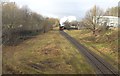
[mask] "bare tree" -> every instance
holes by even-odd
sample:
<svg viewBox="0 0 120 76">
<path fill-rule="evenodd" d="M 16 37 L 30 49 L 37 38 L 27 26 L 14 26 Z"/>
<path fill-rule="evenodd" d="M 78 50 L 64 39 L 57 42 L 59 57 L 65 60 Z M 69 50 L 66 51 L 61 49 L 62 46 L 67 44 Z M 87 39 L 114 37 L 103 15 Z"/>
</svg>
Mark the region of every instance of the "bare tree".
<svg viewBox="0 0 120 76">
<path fill-rule="evenodd" d="M 84 25 L 85 23 L 85 27 L 86 27 L 91 30 L 92 30 L 93 34 L 96 35 L 96 30 L 98 25 L 96 23 L 96 17 L 98 17 L 98 18 L 104 14 L 103 10 L 99 7 L 95 5 L 95 6 L 86 12 L 86 15 L 84 19 L 83 20 Z M 95 19 L 94 21 L 92 20 Z"/>
<path fill-rule="evenodd" d="M 5 41 L 12 42 L 19 38 L 20 37 L 24 36 L 25 37 L 33 35 L 35 35 L 42 32 L 43 29 L 45 33 L 46 31 L 47 33 L 50 29 L 51 31 L 52 25 L 54 25 L 56 21 L 56 19 L 52 18 L 46 18 L 39 14 L 30 10 L 27 6 L 22 6 L 24 7 L 20 8 L 14 3 L 11 3 L 10 2 L 3 4 L 2 7 L 3 5 L 2 10 L 3 8 L 2 15 L 3 13 L 2 18 L 2 23 L 3 21 L 2 30 L 3 28 L 2 33 L 3 42 Z"/>
<path fill-rule="evenodd" d="M 114 16 L 118 17 L 118 6 L 114 7 L 112 7 L 107 9 L 105 13 L 105 15 L 110 16 Z"/>
</svg>

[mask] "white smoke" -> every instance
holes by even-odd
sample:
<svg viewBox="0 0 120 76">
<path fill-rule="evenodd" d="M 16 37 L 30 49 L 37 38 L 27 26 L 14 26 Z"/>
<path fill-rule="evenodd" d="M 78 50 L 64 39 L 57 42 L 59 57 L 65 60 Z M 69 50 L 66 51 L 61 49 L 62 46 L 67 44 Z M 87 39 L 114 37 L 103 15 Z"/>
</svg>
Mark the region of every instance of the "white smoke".
<svg viewBox="0 0 120 76">
<path fill-rule="evenodd" d="M 65 25 L 63 23 L 66 21 L 70 22 L 75 21 L 76 21 L 76 17 L 74 16 L 67 16 L 69 17 L 64 17 L 60 19 L 60 25 L 63 26 Z"/>
</svg>

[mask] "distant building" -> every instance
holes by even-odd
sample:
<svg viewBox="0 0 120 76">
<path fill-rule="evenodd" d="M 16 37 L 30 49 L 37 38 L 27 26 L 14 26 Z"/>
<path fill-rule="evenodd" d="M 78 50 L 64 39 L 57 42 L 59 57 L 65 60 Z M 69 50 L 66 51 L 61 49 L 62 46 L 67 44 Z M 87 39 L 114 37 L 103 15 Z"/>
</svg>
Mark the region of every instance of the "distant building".
<svg viewBox="0 0 120 76">
<path fill-rule="evenodd" d="M 97 17 L 93 17 L 93 22 L 95 22 L 99 25 L 108 26 L 113 27 L 117 27 L 118 25 L 118 17 L 112 16 L 95 16 Z"/>
</svg>

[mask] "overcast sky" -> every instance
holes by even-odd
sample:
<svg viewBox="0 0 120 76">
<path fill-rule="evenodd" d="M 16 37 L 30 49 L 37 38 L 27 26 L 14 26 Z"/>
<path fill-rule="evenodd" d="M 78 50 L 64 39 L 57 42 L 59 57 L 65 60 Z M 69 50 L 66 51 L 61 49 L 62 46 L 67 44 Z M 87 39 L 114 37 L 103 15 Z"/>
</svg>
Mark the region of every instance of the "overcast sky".
<svg viewBox="0 0 120 76">
<path fill-rule="evenodd" d="M 86 11 L 93 7 L 95 5 L 96 5 L 104 9 L 104 10 L 113 6 L 117 6 L 118 5 L 118 1 L 120 0 L 11 0 L 9 1 L 13 1 L 15 2 L 20 6 L 26 5 L 32 10 L 45 16 L 63 18 L 61 17 L 68 16 L 76 16 L 76 18 L 80 19 L 84 17 Z"/>
</svg>

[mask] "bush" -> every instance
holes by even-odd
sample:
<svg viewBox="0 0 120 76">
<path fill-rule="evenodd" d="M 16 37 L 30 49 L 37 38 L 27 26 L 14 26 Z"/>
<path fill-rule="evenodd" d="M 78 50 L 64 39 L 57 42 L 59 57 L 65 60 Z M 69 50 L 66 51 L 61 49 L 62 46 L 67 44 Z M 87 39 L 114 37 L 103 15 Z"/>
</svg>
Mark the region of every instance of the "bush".
<svg viewBox="0 0 120 76">
<path fill-rule="evenodd" d="M 14 3 L 5 3 L 1 5 L 3 6 L 2 9 L 3 9 L 2 14 L 3 12 L 2 19 L 3 19 L 2 22 L 3 22 L 2 29 L 3 29 L 2 32 L 3 43 L 6 44 L 10 42 L 14 42 L 17 39 L 22 36 L 28 36 L 37 35 L 38 33 L 47 32 L 52 29 L 52 25 L 55 24 L 56 20 L 57 19 L 46 18 L 39 14 L 31 11 L 27 6 L 22 6 L 24 7 L 20 8 Z"/>
</svg>

